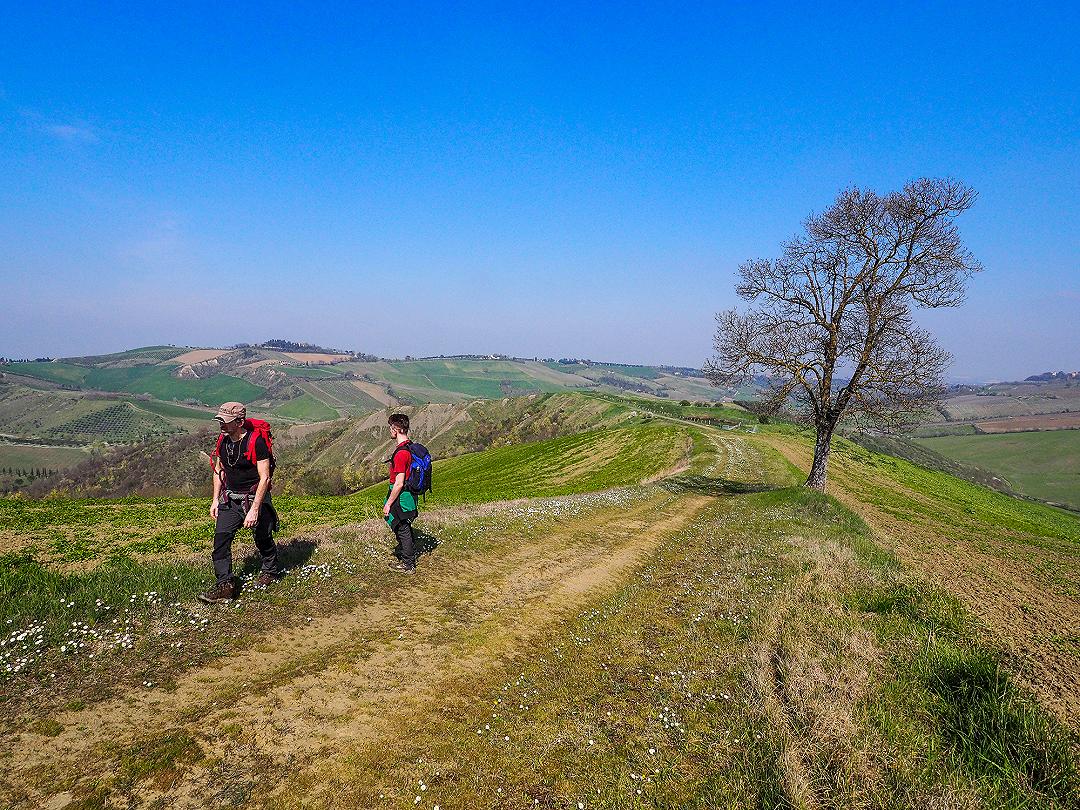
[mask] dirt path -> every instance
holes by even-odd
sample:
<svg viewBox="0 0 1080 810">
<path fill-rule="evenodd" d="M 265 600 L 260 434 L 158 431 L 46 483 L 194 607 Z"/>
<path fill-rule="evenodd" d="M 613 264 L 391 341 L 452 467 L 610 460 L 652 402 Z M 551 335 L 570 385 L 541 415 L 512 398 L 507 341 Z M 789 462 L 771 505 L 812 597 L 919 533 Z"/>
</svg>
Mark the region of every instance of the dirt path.
<svg viewBox="0 0 1080 810">
<path fill-rule="evenodd" d="M 690 522 L 710 498 L 659 493 L 623 508 L 589 512 L 560 521 L 550 533 L 468 556 L 430 555 L 421 572 L 384 596 L 371 598 L 349 613 L 299 623 L 249 650 L 179 676 L 173 690 L 130 691 L 108 701 L 57 715 L 62 731 L 52 737 L 23 732 L 0 757 L 9 785 L 30 786 L 23 806 L 62 806 L 112 780 L 143 752 L 179 744 L 184 768 L 167 768 L 168 778 L 127 779 L 135 786 L 109 795 L 109 806 L 144 806 L 160 799 L 173 808 L 209 805 L 224 771 L 258 782 L 260 796 L 272 795 L 291 776 L 359 746 L 400 746 L 408 743 L 395 737 L 399 722 L 437 714 L 444 701 L 462 699 L 460 686 L 512 655 L 515 649 L 622 581 L 655 545 Z"/>
<path fill-rule="evenodd" d="M 888 484 L 907 500 L 927 510 L 898 517 L 866 501 L 868 472 L 834 454 L 830 462 L 828 492 L 860 515 L 871 526 L 876 536 L 906 564 L 914 567 L 945 590 L 958 597 L 990 629 L 994 642 L 1013 658 L 1013 669 L 1051 711 L 1076 732 L 1080 727 L 1080 600 L 1048 584 L 1046 571 L 1059 570 L 1063 560 L 1050 550 L 1015 541 L 1004 528 L 998 537 L 971 536 L 962 525 L 962 516 L 952 516 L 938 503 L 893 481 Z M 781 436 L 763 434 L 760 438 L 802 469 L 810 469 L 811 448 Z"/>
</svg>

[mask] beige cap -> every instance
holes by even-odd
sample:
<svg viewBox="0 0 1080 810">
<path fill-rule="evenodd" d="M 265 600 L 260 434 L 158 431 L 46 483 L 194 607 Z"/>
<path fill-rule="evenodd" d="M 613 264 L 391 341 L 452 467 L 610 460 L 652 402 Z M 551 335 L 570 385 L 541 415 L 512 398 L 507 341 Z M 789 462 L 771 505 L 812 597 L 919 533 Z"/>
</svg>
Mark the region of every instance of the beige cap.
<svg viewBox="0 0 1080 810">
<path fill-rule="evenodd" d="M 227 422 L 246 418 L 246 408 L 241 402 L 226 402 L 220 406 L 215 418 Z"/>
</svg>

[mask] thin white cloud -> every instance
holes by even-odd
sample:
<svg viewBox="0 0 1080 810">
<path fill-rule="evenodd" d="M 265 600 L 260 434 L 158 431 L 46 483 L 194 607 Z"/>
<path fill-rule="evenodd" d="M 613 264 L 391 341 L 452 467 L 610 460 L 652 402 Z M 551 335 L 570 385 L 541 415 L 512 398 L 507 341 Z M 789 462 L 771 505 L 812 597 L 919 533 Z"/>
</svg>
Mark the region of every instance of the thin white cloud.
<svg viewBox="0 0 1080 810">
<path fill-rule="evenodd" d="M 89 126 L 84 124 L 61 123 L 43 124 L 40 129 L 47 134 L 59 140 L 70 143 L 97 143 L 101 140 L 96 130 Z"/>
<path fill-rule="evenodd" d="M 101 141 L 100 131 L 92 125 L 82 120 L 66 121 L 48 118 L 36 110 L 24 109 L 20 111 L 23 119 L 36 131 L 58 141 L 73 144 L 79 143 L 84 144 L 97 143 Z"/>
</svg>

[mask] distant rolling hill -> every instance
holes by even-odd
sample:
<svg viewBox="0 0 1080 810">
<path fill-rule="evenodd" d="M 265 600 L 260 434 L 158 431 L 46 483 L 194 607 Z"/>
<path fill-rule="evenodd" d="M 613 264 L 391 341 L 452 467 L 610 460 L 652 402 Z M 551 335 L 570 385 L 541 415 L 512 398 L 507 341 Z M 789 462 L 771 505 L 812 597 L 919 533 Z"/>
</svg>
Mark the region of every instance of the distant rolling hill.
<svg viewBox="0 0 1080 810">
<path fill-rule="evenodd" d="M 391 360 L 283 341 L 229 348 L 152 346 L 110 354 L 0 364 L 0 445 L 18 444 L 21 449 L 0 456 L 14 462 L 6 477 L 0 464 L 0 493 L 24 486 L 23 470 L 69 468 L 93 448 L 98 455 L 110 447 L 131 445 L 210 427 L 214 407 L 229 399 L 246 402 L 250 413 L 271 420 L 279 430 L 293 426 L 339 422 L 390 408 L 431 405 L 462 406 L 472 402 L 564 393 L 638 396 L 657 403 L 687 401 L 711 403 L 748 392 L 713 388 L 696 369 L 571 360 L 527 359 L 498 356 L 473 356 Z M 80 451 L 60 454 L 41 450 L 35 465 L 33 445 L 66 446 Z"/>
<path fill-rule="evenodd" d="M 112 354 L 4 364 L 0 370 L 16 382 L 38 381 L 56 389 L 109 392 L 148 396 L 156 400 L 210 406 L 228 398 L 243 401 L 262 411 L 301 421 L 314 421 L 373 410 L 387 405 L 453 402 L 565 391 L 627 392 L 660 398 L 716 401 L 739 393 L 713 388 L 698 370 L 578 360 L 545 360 L 487 356 L 393 360 L 378 360 L 366 355 L 324 352 L 294 352 L 254 345 L 228 349 L 155 346 Z"/>
</svg>

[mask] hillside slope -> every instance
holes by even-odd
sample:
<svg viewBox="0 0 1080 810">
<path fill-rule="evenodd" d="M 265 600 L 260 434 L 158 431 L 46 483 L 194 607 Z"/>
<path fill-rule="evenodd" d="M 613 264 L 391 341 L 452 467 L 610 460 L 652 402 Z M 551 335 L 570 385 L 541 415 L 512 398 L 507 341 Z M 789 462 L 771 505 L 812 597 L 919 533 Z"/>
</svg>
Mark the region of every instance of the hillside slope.
<svg viewBox="0 0 1080 810">
<path fill-rule="evenodd" d="M 552 394 L 462 403 L 398 407 L 411 416 L 413 437 L 426 445 L 437 460 L 498 446 L 538 441 L 632 420 L 636 411 L 627 406 L 581 394 Z M 35 482 L 28 491 L 37 496 L 53 493 L 79 497 L 196 496 L 208 492 L 209 476 L 206 454 L 212 449 L 216 432 L 205 426 L 196 432 L 119 448 L 90 459 L 54 477 Z M 386 427 L 388 411 L 383 409 L 362 417 L 338 420 L 321 426 L 292 426 L 275 424 L 275 453 L 278 459 L 274 491 L 280 494 L 341 494 L 361 488 L 383 478 L 391 443 Z"/>
</svg>

